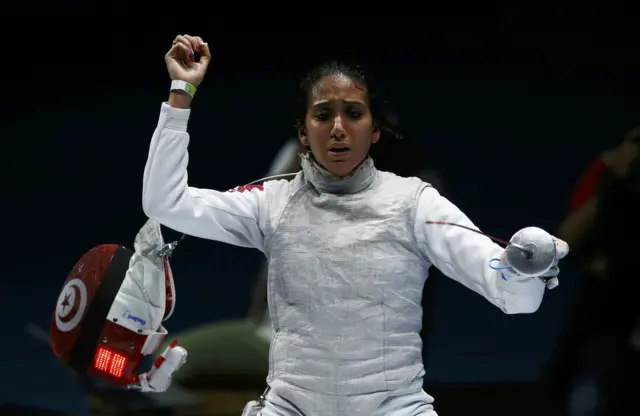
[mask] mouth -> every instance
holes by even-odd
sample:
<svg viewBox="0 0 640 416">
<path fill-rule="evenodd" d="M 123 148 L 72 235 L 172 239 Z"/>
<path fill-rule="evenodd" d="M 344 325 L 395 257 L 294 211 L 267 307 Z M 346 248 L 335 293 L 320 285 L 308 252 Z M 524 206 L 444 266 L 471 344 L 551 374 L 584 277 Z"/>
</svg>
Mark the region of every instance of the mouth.
<svg viewBox="0 0 640 416">
<path fill-rule="evenodd" d="M 329 150 L 329 154 L 337 157 L 346 155 L 350 150 L 350 148 L 346 146 L 332 146 Z"/>
</svg>

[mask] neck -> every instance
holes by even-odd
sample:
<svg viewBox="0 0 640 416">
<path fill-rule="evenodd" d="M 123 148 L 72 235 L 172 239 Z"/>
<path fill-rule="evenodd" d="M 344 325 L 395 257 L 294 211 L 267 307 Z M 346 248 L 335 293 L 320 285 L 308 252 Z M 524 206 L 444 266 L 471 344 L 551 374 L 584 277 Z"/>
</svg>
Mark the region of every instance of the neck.
<svg viewBox="0 0 640 416">
<path fill-rule="evenodd" d="M 371 158 L 367 156 L 364 160 L 360 163 L 346 176 L 338 176 L 332 173 L 318 163 L 311 153 L 301 154 L 300 163 L 305 175 L 305 179 L 321 191 L 331 193 L 356 193 L 368 188 L 378 174 Z"/>
</svg>

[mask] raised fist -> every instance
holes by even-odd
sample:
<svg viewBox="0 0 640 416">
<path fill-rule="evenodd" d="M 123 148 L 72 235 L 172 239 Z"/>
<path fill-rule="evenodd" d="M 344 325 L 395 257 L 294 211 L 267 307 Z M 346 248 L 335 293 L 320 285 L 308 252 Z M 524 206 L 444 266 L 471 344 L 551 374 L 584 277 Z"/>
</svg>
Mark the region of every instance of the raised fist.
<svg viewBox="0 0 640 416">
<path fill-rule="evenodd" d="M 209 47 L 200 37 L 187 35 L 178 35 L 173 42 L 173 45 L 165 56 L 165 60 L 171 80 L 179 80 L 187 82 L 197 87 L 202 82 L 211 58 Z M 200 52 L 200 58 L 199 62 L 195 62 L 195 52 Z"/>
</svg>

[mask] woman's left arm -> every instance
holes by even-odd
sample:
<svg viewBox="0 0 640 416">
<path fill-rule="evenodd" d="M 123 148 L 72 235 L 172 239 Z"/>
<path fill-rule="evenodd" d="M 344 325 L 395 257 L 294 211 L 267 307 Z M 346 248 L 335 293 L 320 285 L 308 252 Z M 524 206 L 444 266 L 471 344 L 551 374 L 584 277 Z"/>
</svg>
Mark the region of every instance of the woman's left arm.
<svg viewBox="0 0 640 416">
<path fill-rule="evenodd" d="M 514 276 L 510 273 L 506 281 L 500 272 L 490 267 L 491 259 L 502 259 L 504 249 L 485 236 L 459 227 L 447 225 L 428 225 L 427 221 L 449 222 L 478 229 L 462 211 L 432 187 L 427 187 L 421 193 L 418 199 L 415 228 L 415 234 L 419 247 L 442 273 L 480 294 L 507 314 L 534 313 L 541 304 L 545 289 L 545 284 L 540 278 L 527 278 Z M 497 265 L 502 265 L 501 261 L 496 261 Z"/>
</svg>

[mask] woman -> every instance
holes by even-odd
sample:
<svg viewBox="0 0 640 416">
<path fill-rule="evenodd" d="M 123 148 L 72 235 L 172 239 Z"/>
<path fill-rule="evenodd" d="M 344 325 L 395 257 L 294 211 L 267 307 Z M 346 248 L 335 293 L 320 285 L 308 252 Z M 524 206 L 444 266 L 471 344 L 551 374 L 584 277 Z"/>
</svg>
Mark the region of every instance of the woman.
<svg viewBox="0 0 640 416">
<path fill-rule="evenodd" d="M 165 59 L 173 83 L 168 103 L 162 104 L 159 123 L 152 138 L 144 175 L 143 206 L 146 215 L 169 227 L 191 235 L 264 251 L 269 263 L 268 300 L 275 334 L 271 343 L 268 391 L 259 407 L 251 410 L 264 416 L 283 415 L 335 416 L 434 415 L 433 398 L 422 390 L 423 369 L 420 334 L 421 316 L 420 298 L 430 265 L 480 294 L 507 313 L 532 313 L 539 307 L 546 286 L 540 279 L 520 278 L 507 270 L 505 280 L 488 262 L 501 258 L 505 250 L 486 237 L 457 227 L 426 225 L 427 220 L 447 221 L 474 227 L 461 211 L 419 178 L 405 178 L 377 170 L 368 156 L 370 147 L 388 133 L 393 136 L 393 121 L 384 115 L 383 104 L 372 82 L 357 68 L 330 63 L 312 72 L 303 82 L 303 106 L 298 122 L 300 143 L 308 150 L 301 157 L 302 171 L 292 180 L 265 181 L 264 186 L 240 187 L 231 193 L 188 187 L 187 180 L 189 107 L 197 86 L 201 83 L 210 60 L 210 49 L 199 37 L 178 36 Z M 201 60 L 195 63 L 192 52 L 200 50 Z"/>
</svg>

